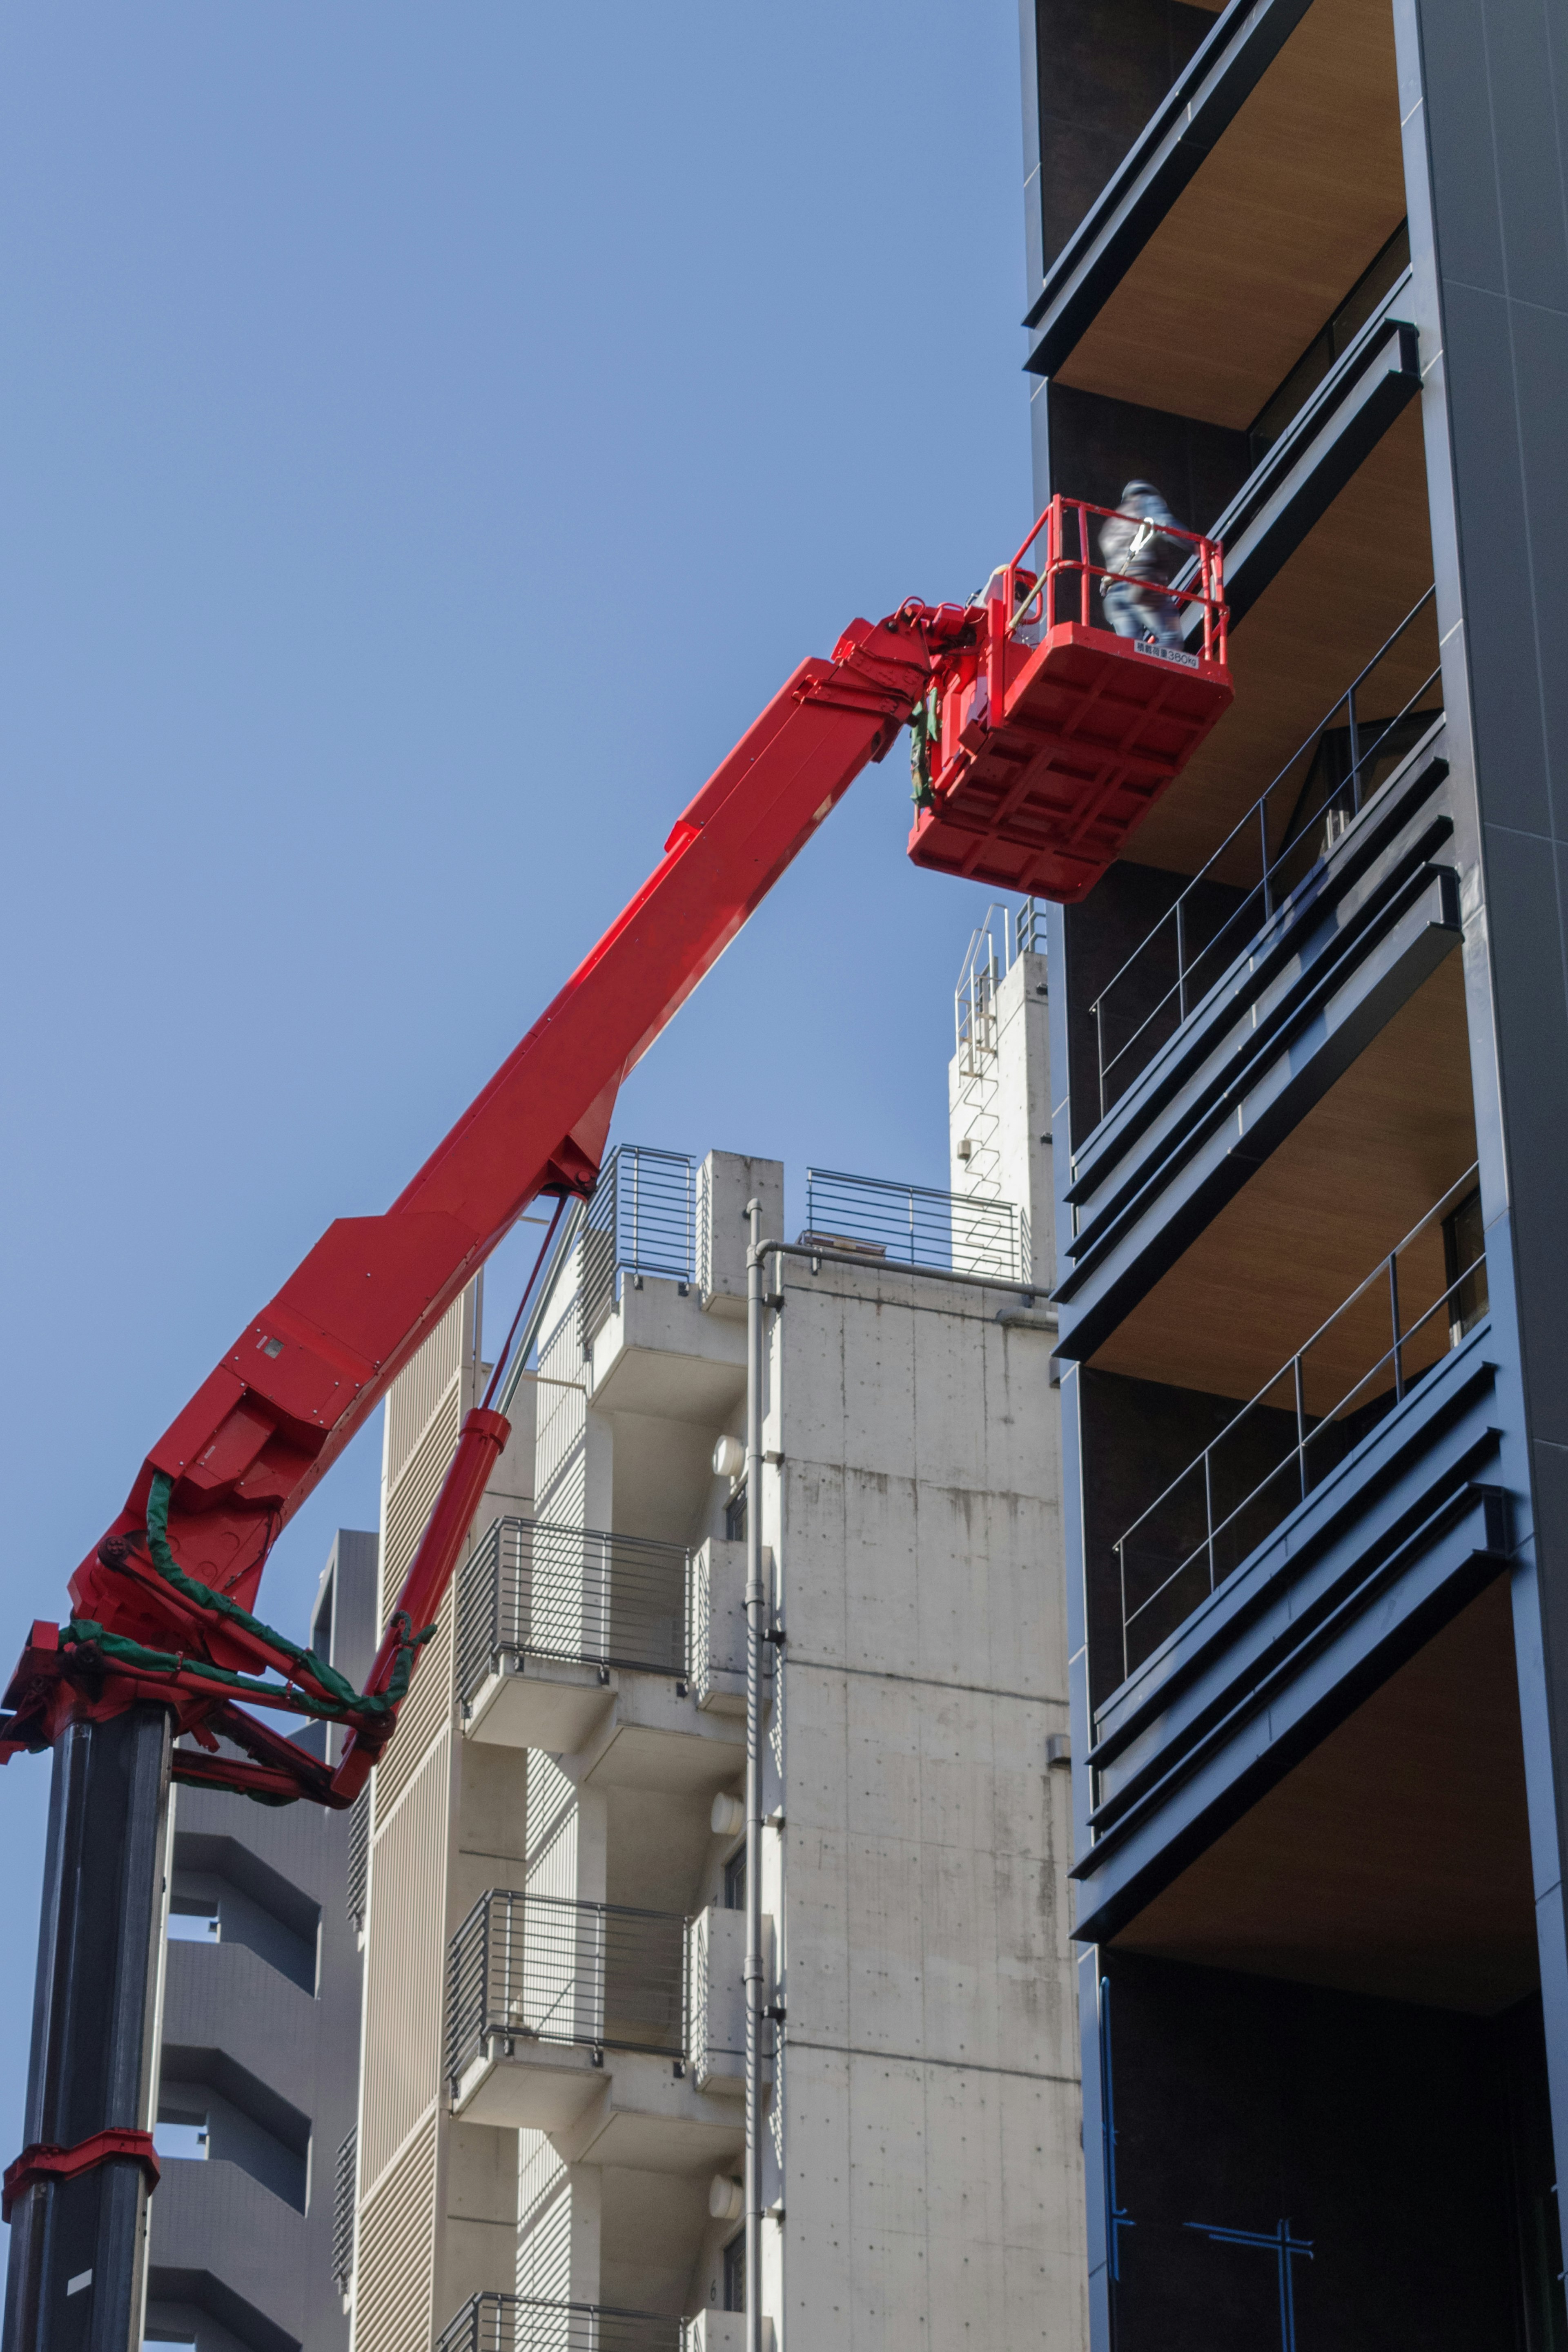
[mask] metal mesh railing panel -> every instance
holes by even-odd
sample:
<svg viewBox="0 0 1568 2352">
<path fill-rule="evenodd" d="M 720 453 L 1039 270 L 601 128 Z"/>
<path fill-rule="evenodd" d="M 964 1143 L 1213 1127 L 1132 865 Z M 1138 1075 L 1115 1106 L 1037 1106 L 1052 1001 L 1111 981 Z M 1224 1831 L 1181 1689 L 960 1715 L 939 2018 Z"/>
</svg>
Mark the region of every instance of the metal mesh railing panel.
<svg viewBox="0 0 1568 2352">
<path fill-rule="evenodd" d="M 580 1292 L 582 1339 L 585 1351 L 614 1307 L 620 1276 L 627 1272 L 689 1282 L 695 1278 L 697 1222 L 696 1167 L 690 1156 L 624 1144 L 617 1148 L 604 1166 L 588 1206 L 583 1232 Z"/>
<path fill-rule="evenodd" d="M 437 2352 L 680 2352 L 690 2337 L 685 2323 L 677 2318 L 591 2305 L 546 2301 L 492 2293 L 477 2294 L 450 2322 L 438 2339 Z"/>
<path fill-rule="evenodd" d="M 332 2242 L 332 2267 L 340 2294 L 346 2291 L 354 2270 L 357 2156 L 357 2128 L 351 2129 L 340 2147 L 335 2162 Z"/>
<path fill-rule="evenodd" d="M 807 1176 L 807 1225 L 800 1240 L 847 1250 L 873 1260 L 1009 1280 L 1021 1279 L 1025 1274 L 1020 1214 L 1014 1203 L 810 1168 Z"/>
<path fill-rule="evenodd" d="M 680 1545 L 508 1516 L 494 1523 L 462 1570 L 458 1599 L 459 1693 L 469 1698 L 505 1652 L 610 1668 L 625 1667 L 681 1677 L 685 1674 L 688 1549 Z"/>
<path fill-rule="evenodd" d="M 490 2040 L 519 2041 L 681 2054 L 685 2044 L 687 1937 L 682 1916 L 492 1889 L 482 1897 L 451 1942 L 448 1969 L 448 2072 L 454 2080 Z"/>
</svg>

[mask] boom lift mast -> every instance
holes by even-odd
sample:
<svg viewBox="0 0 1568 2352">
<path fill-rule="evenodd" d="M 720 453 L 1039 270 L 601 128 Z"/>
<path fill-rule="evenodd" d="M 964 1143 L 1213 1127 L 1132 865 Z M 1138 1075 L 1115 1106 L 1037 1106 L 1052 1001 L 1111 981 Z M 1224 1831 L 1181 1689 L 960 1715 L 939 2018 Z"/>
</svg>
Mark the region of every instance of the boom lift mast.
<svg viewBox="0 0 1568 2352">
<path fill-rule="evenodd" d="M 0 1763 L 22 1749 L 57 1748 L 47 1915 L 26 2151 L 5 2176 L 5 2207 L 18 2206 L 6 2308 L 5 2352 L 128 2344 L 123 2308 L 103 2332 L 87 2308 L 140 2300 L 126 2262 L 124 2211 L 157 2168 L 144 2118 L 122 2111 L 145 2096 L 147 2009 L 144 1900 L 114 1896 L 136 1918 L 116 1944 L 115 1977 L 143 1986 L 138 2017 L 120 2000 L 99 2091 L 67 2099 L 48 2051 L 78 2011 L 60 1917 L 90 1914 L 91 1754 L 130 1733 L 134 1756 L 110 1778 L 135 1780 L 151 1724 L 172 1778 L 278 1802 L 351 1803 L 382 1752 L 509 1425 L 487 1402 L 471 1412 L 363 1693 L 253 1615 L 269 1549 L 466 1283 L 531 1202 L 591 1192 L 622 1081 L 862 771 L 915 714 L 927 751 L 910 852 L 915 862 L 1065 900 L 1084 895 L 1230 699 L 1218 548 L 1193 533 L 1188 573 L 1166 593 L 1201 622 L 1201 652 L 1166 652 L 1092 625 L 1090 554 L 1089 507 L 1058 498 L 1015 556 L 970 605 L 907 604 L 881 623 L 853 622 L 829 659 L 803 661 L 674 824 L 654 871 L 388 1212 L 337 1221 L 211 1373 L 142 1462 L 121 1512 L 70 1578 L 70 1622 L 36 1622 L 0 1716 Z M 319 1761 L 238 1702 L 342 1722 L 350 1734 L 336 1766 Z M 98 2243 L 99 2289 L 73 2312 L 57 2246 Z M 106 2198 L 90 2228 L 82 2192 Z"/>
</svg>

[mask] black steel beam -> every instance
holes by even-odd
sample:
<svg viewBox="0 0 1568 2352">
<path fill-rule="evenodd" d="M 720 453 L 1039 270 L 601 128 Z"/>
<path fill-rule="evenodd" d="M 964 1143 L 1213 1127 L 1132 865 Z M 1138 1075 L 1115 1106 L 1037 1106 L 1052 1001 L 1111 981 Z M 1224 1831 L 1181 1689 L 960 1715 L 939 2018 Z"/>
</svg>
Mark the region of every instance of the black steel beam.
<svg viewBox="0 0 1568 2352">
<path fill-rule="evenodd" d="M 1421 388 L 1416 329 L 1385 312 L 1357 340 L 1210 530 L 1225 546 L 1225 589 L 1232 626 L 1249 610 Z"/>
<path fill-rule="evenodd" d="M 1044 376 L 1055 373 L 1235 117 L 1305 14 L 1311 0 L 1257 0 L 1249 10 L 1233 0 L 1125 157 L 1121 167 L 1052 264 L 1023 323 L 1040 331 L 1025 363 L 1029 372 Z"/>
<path fill-rule="evenodd" d="M 170 1716 L 162 1707 L 143 1706 L 102 1723 L 72 1725 L 55 1746 L 25 2135 L 26 2145 L 72 2148 L 111 2126 L 151 2131 L 153 2120 L 170 1781 Z M 20 2192 L 13 2210 L 4 2339 L 5 2352 L 140 2352 L 147 2239 L 147 2179 L 140 2162 L 120 2157 L 71 2179 L 44 2179 Z"/>
</svg>

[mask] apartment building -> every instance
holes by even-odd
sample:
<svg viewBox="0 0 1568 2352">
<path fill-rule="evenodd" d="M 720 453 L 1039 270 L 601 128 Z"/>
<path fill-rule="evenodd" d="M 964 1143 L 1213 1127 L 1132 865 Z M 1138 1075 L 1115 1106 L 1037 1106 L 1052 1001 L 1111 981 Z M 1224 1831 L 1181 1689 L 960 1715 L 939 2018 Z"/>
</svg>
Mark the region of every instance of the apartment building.
<svg viewBox="0 0 1568 2352">
<path fill-rule="evenodd" d="M 361 1963 L 347 1906 L 350 1829 L 348 1818 L 304 1803 L 276 1811 L 226 1792 L 183 1785 L 175 1789 L 155 2139 L 163 2173 L 151 2207 L 146 2342 L 230 2352 L 346 2352 L 348 2334 L 334 2237 L 340 2155 L 356 2122 Z M 340 1529 L 320 1580 L 310 1618 L 309 1644 L 361 1687 L 376 1647 L 376 1535 Z M 299 1741 L 322 1757 L 341 1748 L 342 1732 L 319 1722 L 301 1730 Z"/>
<path fill-rule="evenodd" d="M 1240 0 L 1221 12 L 1167 0 L 1024 0 L 1036 488 L 1110 506 L 1139 477 L 1226 547 L 1235 704 L 1090 898 L 1050 915 L 1061 1364 L 1093 2342 L 1130 2352 L 1348 2343 L 1541 2347 L 1565 2342 L 1556 2154 L 1568 2126 L 1562 1682 L 1568 1571 L 1562 1171 L 1568 1157 L 1562 865 L 1565 669 L 1552 625 L 1568 405 L 1568 256 L 1562 17 L 1535 0 Z"/>
<path fill-rule="evenodd" d="M 792 1228 L 778 1162 L 620 1146 L 550 1265 L 530 1326 L 513 1438 L 373 1794 L 353 2307 L 355 2352 L 727 2352 L 744 2344 L 748 2294 L 773 2349 L 1028 2341 L 1074 2348 L 1087 2342 L 1078 2043 L 1068 1912 L 1067 1678 L 1050 1312 L 1051 1233 L 1045 962 L 1009 916 L 981 932 L 964 968 L 954 1069 L 952 1192 L 809 1171 Z M 382 1547 L 385 1610 L 485 1369 L 477 1299 L 470 1293 L 393 1390 L 388 1416 Z M 762 1544 L 768 1661 L 758 1727 L 761 1814 L 755 2101 L 759 2262 L 746 2277 L 746 1558 L 748 1534 Z M 768 1242 L 757 1490 L 746 1477 L 747 1202 Z"/>
</svg>

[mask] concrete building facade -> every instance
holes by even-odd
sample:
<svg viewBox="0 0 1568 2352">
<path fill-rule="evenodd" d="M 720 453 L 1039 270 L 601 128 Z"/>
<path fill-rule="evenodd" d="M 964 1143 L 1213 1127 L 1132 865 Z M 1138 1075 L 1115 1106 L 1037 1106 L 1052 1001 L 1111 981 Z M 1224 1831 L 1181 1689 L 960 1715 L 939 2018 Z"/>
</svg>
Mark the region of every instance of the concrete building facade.
<svg viewBox="0 0 1568 2352">
<path fill-rule="evenodd" d="M 953 1193 L 810 1171 L 805 1234 L 767 1256 L 761 1480 L 745 1480 L 747 1202 L 758 1202 L 764 1239 L 785 1244 L 783 1168 L 764 1160 L 620 1149 L 544 1285 L 511 1445 L 374 1797 L 354 2314 L 355 2352 L 583 2352 L 740 2347 L 744 2336 L 745 1535 L 757 1509 L 766 1564 L 768 1670 L 763 1727 L 760 2305 L 766 2343 L 800 2347 L 1084 2340 L 1084 2251 L 1075 2002 L 1067 1916 L 1066 1677 L 1051 1347 L 1044 961 L 1007 920 L 980 937 L 967 964 L 954 1083 Z M 404 1376 L 389 1410 L 382 1606 L 481 1372 L 472 1298 Z"/>
<path fill-rule="evenodd" d="M 275 1811 L 225 1792 L 183 1786 L 174 1790 L 156 2137 L 163 2174 L 151 2210 L 146 2342 L 194 2346 L 197 2352 L 346 2352 L 348 2335 L 335 2241 L 341 2151 L 356 2125 L 361 1963 L 348 1906 L 350 1820 L 303 1803 Z M 310 1645 L 361 1687 L 376 1647 L 376 1535 L 342 1530 L 338 1534 L 311 1611 Z M 318 1723 L 301 1732 L 301 1742 L 321 1756 L 342 1733 Z"/>
<path fill-rule="evenodd" d="M 1183 521 L 1226 541 L 1235 703 L 1087 900 L 1050 915 L 1064 1490 L 1074 1708 L 1075 1843 L 1094 2343 L 1134 2352 L 1344 2343 L 1552 2347 L 1568 2339 L 1556 2196 L 1568 2116 L 1563 1621 L 1568 1582 L 1560 1188 L 1568 1118 L 1563 936 L 1563 670 L 1552 622 L 1568 379 L 1567 90 L 1561 13 L 1541 0 L 1024 1 L 1036 490 L 1115 506 L 1129 478 L 1155 480 Z"/>
</svg>

